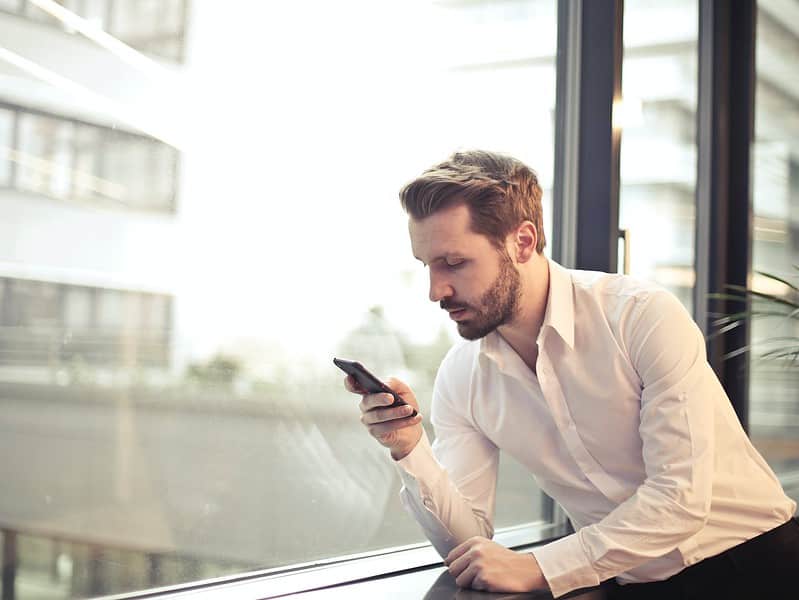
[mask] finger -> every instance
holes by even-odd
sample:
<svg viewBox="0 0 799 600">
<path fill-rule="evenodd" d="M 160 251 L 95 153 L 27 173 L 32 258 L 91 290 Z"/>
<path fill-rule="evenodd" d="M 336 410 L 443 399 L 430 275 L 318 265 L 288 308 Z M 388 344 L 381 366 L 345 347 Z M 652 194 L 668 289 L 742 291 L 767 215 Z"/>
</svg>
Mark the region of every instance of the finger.
<svg viewBox="0 0 799 600">
<path fill-rule="evenodd" d="M 382 423 L 367 426 L 370 434 L 374 437 L 379 438 L 396 431 L 409 427 L 415 426 L 421 422 L 421 415 L 414 416 L 403 419 L 397 419 Z"/>
<path fill-rule="evenodd" d="M 480 539 L 479 537 L 473 537 L 455 547 L 453 550 L 451 550 L 444 561 L 445 564 L 449 564 L 467 552 L 471 548 L 474 543 Z"/>
<path fill-rule="evenodd" d="M 490 585 L 482 579 L 482 573 L 480 569 L 478 569 L 476 574 L 473 578 L 469 585 L 470 589 L 481 591 L 490 591 Z"/>
<path fill-rule="evenodd" d="M 459 557 L 453 561 L 448 565 L 448 570 L 453 577 L 459 576 L 463 571 L 467 569 L 471 562 L 471 557 L 468 553 Z"/>
<path fill-rule="evenodd" d="M 344 385 L 346 390 L 353 393 L 360 393 L 356 382 L 353 376 L 347 374 L 344 379 Z"/>
<path fill-rule="evenodd" d="M 395 392 L 401 395 L 407 393 L 412 392 L 411 388 L 407 384 L 400 380 L 393 377 L 389 377 L 385 382 L 387 386 Z"/>
<path fill-rule="evenodd" d="M 403 418 L 413 415 L 414 409 L 408 405 L 403 405 L 398 407 L 388 408 L 380 408 L 367 411 L 362 414 L 361 421 L 365 424 L 369 425 Z"/>
<path fill-rule="evenodd" d="M 395 378 L 389 378 L 386 384 L 389 388 L 403 399 L 406 403 L 410 404 L 416 408 L 418 408 L 418 402 L 413 392 L 409 386 L 403 382 Z"/>
<path fill-rule="evenodd" d="M 391 394 L 383 393 L 378 393 L 376 394 L 368 394 L 364 395 L 359 406 L 362 412 L 366 412 L 374 409 L 388 406 L 394 403 L 394 399 Z"/>
<path fill-rule="evenodd" d="M 456 584 L 460 587 L 466 588 L 470 587 L 473 581 L 478 574 L 479 573 L 479 569 L 476 564 L 472 563 L 463 571 L 456 578 Z"/>
</svg>

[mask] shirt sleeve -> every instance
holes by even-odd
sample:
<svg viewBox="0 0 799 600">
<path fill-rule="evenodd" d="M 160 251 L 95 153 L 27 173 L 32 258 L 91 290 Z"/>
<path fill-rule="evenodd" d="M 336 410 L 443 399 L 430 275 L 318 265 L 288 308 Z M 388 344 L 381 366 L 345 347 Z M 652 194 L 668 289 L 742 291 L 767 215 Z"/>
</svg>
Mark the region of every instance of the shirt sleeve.
<svg viewBox="0 0 799 600">
<path fill-rule="evenodd" d="M 493 520 L 499 452 L 496 446 L 468 419 L 463 407 L 467 405 L 469 374 L 451 373 L 452 366 L 445 360 L 439 371 L 434 388 L 431 419 L 436 437 L 432 447 L 425 433 L 415 448 L 405 457 L 397 462 L 403 484 L 400 494 L 403 505 L 421 526 L 435 548 L 443 558 L 456 546 L 474 536 L 493 537 Z"/>
<path fill-rule="evenodd" d="M 639 433 L 641 437 L 646 478 L 633 494 L 600 521 L 533 551 L 555 597 L 574 589 L 591 586 L 670 552 L 695 535 L 704 525 L 709 514 L 713 477 L 714 455 L 714 403 L 719 396 L 720 385 L 706 360 L 704 338 L 687 312 L 673 295 L 658 291 L 637 302 L 628 322 L 621 330 L 622 341 L 642 382 Z"/>
</svg>

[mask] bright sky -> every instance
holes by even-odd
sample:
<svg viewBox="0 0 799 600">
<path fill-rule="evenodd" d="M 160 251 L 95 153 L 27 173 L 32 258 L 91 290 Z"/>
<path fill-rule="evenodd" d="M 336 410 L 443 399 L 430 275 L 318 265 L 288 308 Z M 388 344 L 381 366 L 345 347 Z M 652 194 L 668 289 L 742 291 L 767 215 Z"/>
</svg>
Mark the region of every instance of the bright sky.
<svg viewBox="0 0 799 600">
<path fill-rule="evenodd" d="M 329 362 L 329 348 L 360 322 L 370 305 L 383 305 L 391 322 L 419 341 L 434 338 L 447 316 L 426 299 L 426 272 L 411 256 L 404 215 L 396 197 L 401 184 L 460 147 L 481 147 L 513 153 L 539 171 L 546 186 L 551 179 L 554 67 L 549 64 L 479 73 L 451 71 L 458 64 L 545 53 L 554 54 L 554 34 L 530 40 L 518 15 L 491 14 L 452 18 L 459 13 L 419 1 L 398 3 L 352 2 L 255 3 L 242 1 L 221 3 L 201 2 L 193 12 L 183 120 L 185 145 L 180 203 L 181 238 L 179 324 L 193 353 L 243 338 L 278 344 L 288 354 Z M 469 30 L 487 19 L 482 35 L 493 55 L 481 58 Z M 555 31 L 551 22 L 542 31 Z"/>
</svg>

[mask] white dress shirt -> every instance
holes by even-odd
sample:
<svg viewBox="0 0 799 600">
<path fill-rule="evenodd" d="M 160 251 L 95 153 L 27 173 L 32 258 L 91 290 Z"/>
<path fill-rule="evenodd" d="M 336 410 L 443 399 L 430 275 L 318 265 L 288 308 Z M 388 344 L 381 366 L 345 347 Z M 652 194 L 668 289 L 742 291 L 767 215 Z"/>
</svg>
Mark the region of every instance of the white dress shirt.
<svg viewBox="0 0 799 600">
<path fill-rule="evenodd" d="M 530 470 L 541 489 L 561 504 L 577 532 L 533 550 L 554 597 L 617 576 L 620 583 L 662 580 L 691 565 L 784 523 L 793 515 L 797 504 L 785 495 L 774 473 L 747 438 L 722 387 L 706 360 L 704 337 L 680 302 L 663 288 L 627 276 L 568 270 L 549 260 L 550 288 L 544 321 L 537 340 L 536 376 L 496 331 L 478 341 L 458 343 L 446 356 L 436 377 L 431 416 L 436 435 L 432 448 L 426 436 L 399 464 L 403 481 L 402 500 L 442 556 L 471 536 L 492 537 L 499 450 L 505 451 Z"/>
</svg>

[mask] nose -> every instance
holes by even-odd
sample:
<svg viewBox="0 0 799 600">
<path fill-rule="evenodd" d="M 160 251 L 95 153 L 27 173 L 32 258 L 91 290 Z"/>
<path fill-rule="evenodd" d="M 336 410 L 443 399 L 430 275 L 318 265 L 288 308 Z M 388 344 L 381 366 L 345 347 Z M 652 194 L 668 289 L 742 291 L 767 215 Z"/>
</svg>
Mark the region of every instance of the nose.
<svg viewBox="0 0 799 600">
<path fill-rule="evenodd" d="M 454 290 L 448 281 L 438 273 L 434 273 L 431 268 L 430 276 L 429 299 L 433 302 L 439 302 L 454 295 Z"/>
</svg>

